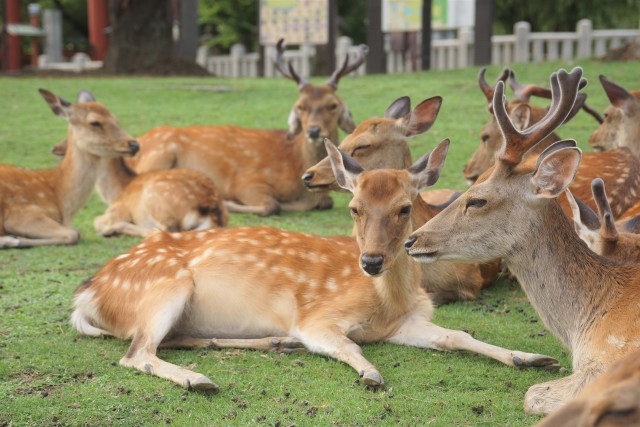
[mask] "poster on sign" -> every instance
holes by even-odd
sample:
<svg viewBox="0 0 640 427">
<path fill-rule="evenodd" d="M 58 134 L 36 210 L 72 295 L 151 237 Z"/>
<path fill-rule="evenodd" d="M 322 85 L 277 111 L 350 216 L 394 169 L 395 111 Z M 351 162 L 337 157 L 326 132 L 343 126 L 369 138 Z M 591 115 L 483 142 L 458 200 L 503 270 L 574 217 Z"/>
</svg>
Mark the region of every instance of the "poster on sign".
<svg viewBox="0 0 640 427">
<path fill-rule="evenodd" d="M 382 32 L 399 32 L 420 31 L 422 26 L 422 0 L 383 0 L 382 17 Z"/>
<path fill-rule="evenodd" d="M 328 29 L 329 19 L 329 0 L 260 0 L 260 45 L 275 45 L 280 38 L 284 38 L 289 45 L 304 44 L 314 44 L 318 45 L 327 44 L 329 39 Z"/>
</svg>

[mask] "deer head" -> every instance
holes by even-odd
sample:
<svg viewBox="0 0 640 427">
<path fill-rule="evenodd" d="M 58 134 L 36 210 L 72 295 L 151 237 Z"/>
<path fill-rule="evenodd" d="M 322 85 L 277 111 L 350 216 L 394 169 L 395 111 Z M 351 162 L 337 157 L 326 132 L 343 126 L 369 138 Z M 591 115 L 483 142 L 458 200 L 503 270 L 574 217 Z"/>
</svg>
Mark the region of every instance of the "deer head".
<svg viewBox="0 0 640 427">
<path fill-rule="evenodd" d="M 338 127 L 349 133 L 353 131 L 355 127 L 351 114 L 347 106 L 336 93 L 340 78 L 356 69 L 365 62 L 368 46 L 360 45 L 359 55 L 352 61 L 347 57 L 341 67 L 336 70 L 325 84 L 320 86 L 313 85 L 297 74 L 291 63 L 285 64 L 284 55 L 285 47 L 283 38 L 277 43 L 276 50 L 275 66 L 283 76 L 296 82 L 299 90 L 299 95 L 290 113 L 288 121 L 290 137 L 303 133 L 309 142 L 322 145 L 323 138 L 328 138 L 334 141 L 338 140 Z"/>
<path fill-rule="evenodd" d="M 383 118 L 375 118 L 363 121 L 354 131 L 344 139 L 340 145 L 340 149 L 358 162 L 365 170 L 378 169 L 402 169 L 411 166 L 411 154 L 407 138 L 426 132 L 432 126 L 436 119 L 442 103 L 442 97 L 436 96 L 423 101 L 412 111 L 409 97 L 404 96 L 393 101 L 386 111 Z M 305 186 L 312 191 L 341 190 L 340 186 L 336 183 L 329 159 L 326 158 L 307 170 L 302 177 Z"/>
<path fill-rule="evenodd" d="M 407 252 L 418 261 L 429 262 L 439 259 L 484 262 L 497 258 L 504 258 L 526 243 L 532 230 L 528 224 L 537 222 L 540 209 L 563 192 L 574 178 L 581 158 L 581 152 L 572 140 L 558 141 L 547 148 L 535 159 L 522 160 L 527 152 L 555 130 L 566 118 L 572 110 L 579 89 L 586 84 L 580 68 L 575 68 L 571 73 L 561 70 L 551 76 L 553 100 L 547 114 L 536 124 L 524 130 L 518 130 L 509 117 L 504 100 L 504 82 L 499 81 L 496 85 L 492 104 L 496 119 L 504 138 L 495 169 L 481 182 L 477 182 L 447 208 L 414 233 L 406 243 Z"/>
</svg>

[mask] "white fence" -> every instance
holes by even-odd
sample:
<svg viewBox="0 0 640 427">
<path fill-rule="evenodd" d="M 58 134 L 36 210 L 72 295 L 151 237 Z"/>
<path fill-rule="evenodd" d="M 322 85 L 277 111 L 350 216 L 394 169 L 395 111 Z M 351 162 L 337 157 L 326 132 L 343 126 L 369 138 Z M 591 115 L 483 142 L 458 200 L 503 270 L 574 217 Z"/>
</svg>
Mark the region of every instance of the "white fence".
<svg viewBox="0 0 640 427">
<path fill-rule="evenodd" d="M 600 57 L 610 49 L 618 47 L 630 40 L 640 37 L 640 29 L 616 30 L 593 30 L 592 21 L 584 19 L 577 23 L 576 32 L 532 33 L 528 22 L 519 22 L 514 25 L 514 35 L 492 36 L 492 65 L 504 65 L 520 62 L 537 62 L 595 57 Z M 472 28 L 460 28 L 456 38 L 432 41 L 431 52 L 431 68 L 441 70 L 467 67 L 472 65 L 474 51 L 473 32 Z M 257 53 L 246 53 L 242 45 L 234 45 L 231 50 L 231 54 L 223 56 L 207 56 L 205 48 L 198 51 L 198 63 L 214 74 L 221 77 L 255 77 L 259 75 L 258 68 L 259 59 Z M 386 65 L 387 73 L 397 73 L 421 70 L 420 46 L 414 46 L 413 51 L 395 51 L 391 49 L 390 37 L 385 40 Z M 293 63 L 295 70 L 303 77 L 309 77 L 311 69 L 311 64 L 315 56 L 315 47 L 303 45 L 300 50 L 287 50 L 283 56 Z M 336 64 L 340 64 L 346 55 L 357 55 L 358 47 L 353 45 L 348 37 L 340 37 L 336 47 Z M 265 48 L 264 76 L 269 77 L 277 76 L 273 65 L 274 47 Z M 365 74 L 365 67 L 360 67 L 354 74 Z"/>
</svg>

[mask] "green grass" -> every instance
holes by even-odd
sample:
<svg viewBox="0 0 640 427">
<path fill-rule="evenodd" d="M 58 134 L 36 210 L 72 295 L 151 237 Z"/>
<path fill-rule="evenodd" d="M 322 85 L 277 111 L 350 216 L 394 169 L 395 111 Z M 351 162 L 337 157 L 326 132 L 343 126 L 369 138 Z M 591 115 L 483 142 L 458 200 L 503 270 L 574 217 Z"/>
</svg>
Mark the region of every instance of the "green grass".
<svg viewBox="0 0 640 427">
<path fill-rule="evenodd" d="M 68 324 L 73 289 L 93 273 L 107 260 L 135 244 L 139 239 L 127 237 L 105 239 L 98 237 L 90 224 L 105 208 L 95 195 L 73 220 L 83 237 L 76 247 L 50 247 L 0 252 L 0 425 L 142 425 L 146 424 L 203 425 L 388 425 L 533 425 L 539 417 L 523 414 L 523 396 L 529 386 L 565 375 L 515 370 L 481 356 L 465 353 L 442 353 L 384 344 L 363 346 L 366 357 L 379 368 L 388 388 L 375 394 L 364 389 L 349 366 L 317 355 L 281 355 L 247 351 L 210 351 L 162 350 L 162 359 L 200 371 L 221 385 L 221 393 L 215 396 L 187 392 L 167 381 L 117 366 L 129 344 L 115 339 L 80 338 Z M 134 136 L 158 125 L 231 124 L 265 128 L 285 127 L 288 111 L 296 96 L 295 84 L 285 80 L 224 80 L 213 78 L 0 78 L 0 162 L 35 168 L 50 167 L 58 162 L 49 152 L 50 146 L 66 136 L 66 124 L 53 116 L 35 89 L 43 87 L 72 100 L 79 89 L 89 89 L 118 116 L 124 128 Z M 382 114 L 391 101 L 401 95 L 410 95 L 414 104 L 437 94 L 445 97 L 439 118 L 431 130 L 411 142 L 414 158 L 435 146 L 443 138 L 450 137 L 452 144 L 438 188 L 465 189 L 462 168 L 479 141 L 479 130 L 489 118 L 485 99 L 477 87 L 475 69 L 342 79 L 339 93 L 348 104 L 356 121 Z M 551 355 L 570 369 L 570 355 L 542 325 L 517 285 L 501 279 L 476 301 L 456 304 L 437 309 L 434 321 L 443 326 L 468 330 L 480 339 L 506 347 Z M 338 194 L 333 211 L 286 214 L 266 219 L 234 214 L 230 225 L 263 224 L 324 234 L 348 234 L 352 225 L 346 207 L 348 196 Z M 600 73 L 628 88 L 635 88 L 638 64 L 581 62 L 591 83 L 586 89 L 589 103 L 601 112 L 609 103 L 596 79 Z M 572 64 L 515 65 L 519 81 L 548 85 L 548 75 L 559 67 Z M 558 132 L 577 140 L 583 148 L 596 125 L 592 118 L 582 113 Z M 492 81 L 499 74 L 499 68 L 491 67 L 486 75 Z M 193 90 L 227 85 L 231 91 Z"/>
</svg>

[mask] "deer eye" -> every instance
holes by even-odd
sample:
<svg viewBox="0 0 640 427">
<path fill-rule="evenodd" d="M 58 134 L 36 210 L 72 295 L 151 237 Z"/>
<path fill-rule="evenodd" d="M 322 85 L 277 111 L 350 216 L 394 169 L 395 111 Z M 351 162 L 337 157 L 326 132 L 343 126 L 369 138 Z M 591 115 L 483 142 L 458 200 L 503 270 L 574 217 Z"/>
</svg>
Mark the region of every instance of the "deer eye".
<svg viewBox="0 0 640 427">
<path fill-rule="evenodd" d="M 359 216 L 359 212 L 358 212 L 357 208 L 350 207 L 350 212 L 352 216 L 357 217 Z"/>
<path fill-rule="evenodd" d="M 352 157 L 357 155 L 360 152 L 367 150 L 372 146 L 370 145 L 360 145 L 362 146 L 355 147 L 351 153 L 351 155 Z"/>
<path fill-rule="evenodd" d="M 333 110 L 337 109 L 338 105 L 337 103 L 334 103 L 328 106 L 329 110 Z"/>
<path fill-rule="evenodd" d="M 297 108 L 299 111 L 306 111 L 307 109 L 308 108 L 304 105 L 298 105 Z"/>
<path fill-rule="evenodd" d="M 488 134 L 483 134 L 481 137 L 482 142 L 485 142 L 486 143 L 489 139 L 490 138 Z"/>
<path fill-rule="evenodd" d="M 411 212 L 412 206 L 410 205 L 406 205 L 401 208 L 399 212 L 399 216 L 408 216 Z"/>
<path fill-rule="evenodd" d="M 466 209 L 468 209 L 471 207 L 476 208 L 480 208 L 486 205 L 487 201 L 488 200 L 482 199 L 480 199 L 472 198 L 468 200 L 466 205 Z"/>
<path fill-rule="evenodd" d="M 97 128 L 102 128 L 102 123 L 101 123 L 97 121 L 93 121 L 89 123 L 92 127 Z"/>
</svg>

